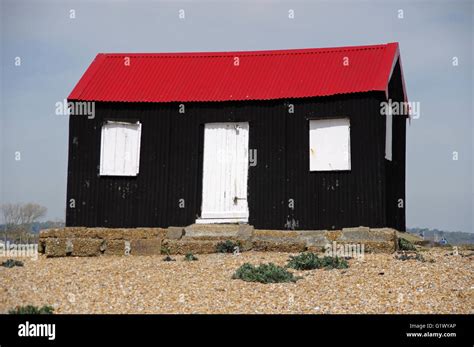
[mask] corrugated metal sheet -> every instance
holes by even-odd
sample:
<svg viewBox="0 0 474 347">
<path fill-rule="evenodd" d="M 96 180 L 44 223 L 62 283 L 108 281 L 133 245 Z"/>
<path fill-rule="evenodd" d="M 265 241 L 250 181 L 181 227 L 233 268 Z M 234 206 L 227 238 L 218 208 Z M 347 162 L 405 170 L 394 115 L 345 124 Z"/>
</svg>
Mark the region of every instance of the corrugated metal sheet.
<svg viewBox="0 0 474 347">
<path fill-rule="evenodd" d="M 393 117 L 392 134 L 392 161 L 385 160 L 386 168 L 385 167 L 386 184 L 386 194 L 387 218 L 386 225 L 395 229 L 405 231 L 406 227 L 406 215 L 405 217 L 406 205 L 405 178 L 406 174 L 406 121 L 405 117 Z M 397 63 L 393 77 L 389 84 L 389 93 L 392 100 L 399 102 L 404 100 L 401 76 L 401 65 Z M 401 200 L 403 203 L 403 209 L 400 205 Z"/>
<path fill-rule="evenodd" d="M 249 149 L 257 151 L 257 165 L 249 167 L 248 188 L 249 224 L 262 229 L 334 229 L 361 225 L 373 227 L 387 226 L 386 207 L 387 185 L 404 187 L 404 177 L 394 172 L 389 181 L 385 183 L 384 135 L 385 127 L 384 117 L 378 116 L 380 103 L 385 97 L 380 91 L 371 93 L 292 100 L 297 111 L 293 114 L 288 113 L 288 108 L 283 101 L 260 101 L 209 103 L 189 103 L 186 108 L 186 116 L 177 115 L 177 104 L 139 103 L 97 103 L 95 119 L 91 120 L 86 117 L 71 117 L 68 178 L 68 201 L 75 199 L 75 208 L 67 207 L 67 226 L 133 227 L 146 226 L 182 226 L 193 224 L 201 213 L 203 145 L 204 123 L 249 121 Z M 142 137 L 139 175 L 135 177 L 98 176 L 100 157 L 100 125 L 109 118 L 127 120 L 139 120 L 142 124 Z M 351 117 L 351 171 L 309 172 L 309 119 L 342 116 Z M 394 156 L 404 153 L 404 142 L 394 142 Z M 289 206 L 290 198 L 294 203 L 294 209 Z M 180 207 L 181 198 L 185 203 L 184 208 Z M 404 217 L 404 210 L 399 210 L 399 215 Z M 397 132 L 393 137 L 402 138 Z"/>
<path fill-rule="evenodd" d="M 387 91 L 389 80 L 399 53 L 397 42 L 379 45 L 316 49 L 205 53 L 111 54 L 98 54 L 84 75 L 69 96 L 69 100 L 133 102 L 192 102 L 254 100 L 264 100 L 311 97 L 372 91 Z M 240 61 L 235 65 L 236 57 Z"/>
</svg>

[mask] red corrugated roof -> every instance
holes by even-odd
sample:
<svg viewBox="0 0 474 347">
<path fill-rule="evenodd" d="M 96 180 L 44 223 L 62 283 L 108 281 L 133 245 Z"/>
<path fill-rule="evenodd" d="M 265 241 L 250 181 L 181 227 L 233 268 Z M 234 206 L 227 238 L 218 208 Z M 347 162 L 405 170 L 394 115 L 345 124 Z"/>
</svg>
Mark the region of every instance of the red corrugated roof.
<svg viewBox="0 0 474 347">
<path fill-rule="evenodd" d="M 309 97 L 372 91 L 387 91 L 389 79 L 399 55 L 398 42 L 379 45 L 310 49 L 231 52 L 183 53 L 130 53 L 98 54 L 69 96 L 69 100 L 142 102 L 192 102 L 242 100 L 262 100 Z M 237 57 L 239 61 L 238 66 L 234 65 Z"/>
</svg>

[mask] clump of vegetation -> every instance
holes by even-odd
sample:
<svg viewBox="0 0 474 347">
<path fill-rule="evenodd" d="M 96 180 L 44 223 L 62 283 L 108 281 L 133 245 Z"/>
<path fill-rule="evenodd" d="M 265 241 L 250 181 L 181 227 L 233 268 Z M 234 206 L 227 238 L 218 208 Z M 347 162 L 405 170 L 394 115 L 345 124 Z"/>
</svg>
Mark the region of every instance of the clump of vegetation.
<svg viewBox="0 0 474 347">
<path fill-rule="evenodd" d="M 219 253 L 233 253 L 236 249 L 240 249 L 241 248 L 241 244 L 239 241 L 235 242 L 234 242 L 230 240 L 227 240 L 223 242 L 219 242 L 216 246 L 216 251 Z"/>
<path fill-rule="evenodd" d="M 185 261 L 197 261 L 198 259 L 199 258 L 195 257 L 193 253 L 187 253 L 184 258 Z"/>
<path fill-rule="evenodd" d="M 258 282 L 267 284 L 270 283 L 280 283 L 295 282 L 301 277 L 295 277 L 292 273 L 288 271 L 284 268 L 276 265 L 272 263 L 256 266 L 246 263 L 236 270 L 232 277 L 234 279 L 240 279 L 247 282 Z"/>
<path fill-rule="evenodd" d="M 28 306 L 18 306 L 14 309 L 8 311 L 9 314 L 53 314 L 54 310 L 53 307 L 49 306 L 45 306 L 39 307 L 31 305 L 26 305 Z"/>
<path fill-rule="evenodd" d="M 349 267 L 347 260 L 337 257 L 325 256 L 320 258 L 316 254 L 309 252 L 305 253 L 302 253 L 296 256 L 291 256 L 288 262 L 287 267 L 292 268 L 298 270 L 308 270 L 325 268 L 328 269 L 345 269 Z"/>
<path fill-rule="evenodd" d="M 160 250 L 161 254 L 170 255 L 170 250 L 166 245 L 162 245 Z"/>
<path fill-rule="evenodd" d="M 416 249 L 415 245 L 411 242 L 403 238 L 398 238 L 398 246 L 399 250 L 408 251 L 416 251 Z"/>
<path fill-rule="evenodd" d="M 407 260 L 416 260 L 421 262 L 425 262 L 427 261 L 423 256 L 423 255 L 417 252 L 411 254 L 403 253 L 401 255 L 397 256 L 397 259 L 400 260 L 404 261 Z M 436 262 L 432 259 L 428 260 L 429 263 L 433 263 Z"/>
<path fill-rule="evenodd" d="M 25 266 L 23 265 L 25 264 L 21 261 L 12 259 L 9 259 L 1 263 L 1 266 L 8 268 L 12 268 L 16 266 L 21 267 Z"/>
<path fill-rule="evenodd" d="M 326 256 L 320 259 L 322 264 L 323 268 L 330 269 L 334 269 L 332 268 L 339 269 L 345 269 L 349 267 L 348 261 L 343 258 Z"/>
<path fill-rule="evenodd" d="M 307 252 L 309 253 L 302 253 L 296 256 L 290 256 L 290 258 L 288 262 L 287 267 L 292 268 L 298 270 L 308 270 L 320 268 L 320 263 L 319 259 L 317 255 L 311 252 Z"/>
</svg>

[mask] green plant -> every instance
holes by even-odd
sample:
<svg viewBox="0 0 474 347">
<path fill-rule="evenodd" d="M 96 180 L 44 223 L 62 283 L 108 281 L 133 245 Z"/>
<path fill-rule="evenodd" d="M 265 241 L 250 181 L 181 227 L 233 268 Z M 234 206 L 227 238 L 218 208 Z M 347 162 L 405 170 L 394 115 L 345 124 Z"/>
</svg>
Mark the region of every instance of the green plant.
<svg viewBox="0 0 474 347">
<path fill-rule="evenodd" d="M 240 279 L 244 281 L 250 282 L 271 283 L 278 283 L 295 282 L 301 277 L 296 277 L 290 272 L 283 268 L 272 263 L 255 266 L 246 262 L 245 264 L 238 268 L 234 274 L 233 273 L 232 279 Z"/>
<path fill-rule="evenodd" d="M 18 306 L 13 309 L 8 311 L 9 314 L 53 314 L 54 310 L 53 307 L 49 306 L 45 306 L 39 307 L 31 305 L 26 305 L 28 306 Z"/>
<path fill-rule="evenodd" d="M 196 257 L 191 253 L 187 253 L 184 258 L 185 261 L 196 261 L 199 259 Z"/>
<path fill-rule="evenodd" d="M 170 254 L 170 250 L 166 245 L 162 245 L 160 250 L 161 254 L 164 254 L 169 256 Z"/>
<path fill-rule="evenodd" d="M 23 267 L 21 266 L 25 266 L 24 265 L 22 261 L 11 259 L 9 259 L 1 263 L 1 266 L 8 268 L 12 268 L 16 266 Z"/>
<path fill-rule="evenodd" d="M 337 257 L 324 256 L 326 257 L 321 258 L 322 266 L 323 268 L 330 269 L 336 268 L 337 269 L 345 269 L 349 267 L 348 261 L 343 258 Z"/>
<path fill-rule="evenodd" d="M 348 261 L 342 258 L 336 257 L 325 256 L 321 258 L 313 253 L 309 252 L 307 253 L 302 253 L 296 256 L 290 256 L 290 259 L 288 261 L 287 267 L 292 268 L 298 270 L 308 270 L 324 268 L 329 269 L 334 269 L 332 268 L 340 269 L 344 269 L 349 267 Z"/>
<path fill-rule="evenodd" d="M 219 253 L 233 253 L 237 246 L 240 250 L 241 247 L 241 243 L 239 241 L 235 242 L 234 242 L 230 240 L 225 240 L 227 241 L 219 242 L 216 246 L 216 251 Z"/>
<path fill-rule="evenodd" d="M 290 256 L 287 266 L 288 267 L 299 270 L 309 270 L 313 269 L 320 268 L 320 262 L 318 256 L 313 253 L 309 252 L 307 253 L 302 253 L 296 256 Z"/>
<path fill-rule="evenodd" d="M 403 238 L 399 238 L 398 241 L 398 246 L 399 250 L 410 251 L 416 251 L 416 249 L 413 243 Z"/>
</svg>

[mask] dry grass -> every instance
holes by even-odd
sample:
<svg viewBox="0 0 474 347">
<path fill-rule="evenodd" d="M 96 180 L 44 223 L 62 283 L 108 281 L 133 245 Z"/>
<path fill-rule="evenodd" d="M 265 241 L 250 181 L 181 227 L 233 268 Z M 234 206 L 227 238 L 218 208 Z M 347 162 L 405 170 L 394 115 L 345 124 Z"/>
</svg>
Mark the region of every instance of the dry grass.
<svg viewBox="0 0 474 347">
<path fill-rule="evenodd" d="M 254 264 L 271 262 L 284 266 L 290 254 L 249 252 L 236 256 L 229 254 L 198 255 L 199 261 L 187 262 L 180 256 L 172 256 L 178 260 L 174 262 L 163 262 L 162 256 L 134 257 L 59 258 L 53 259 L 41 257 L 37 260 L 24 260 L 25 266 L 8 269 L 0 266 L 0 312 L 6 312 L 17 305 L 52 305 L 57 313 L 466 313 L 474 313 L 473 257 L 450 256 L 448 251 L 434 249 L 424 253 L 424 257 L 436 262 L 403 261 L 394 259 L 394 255 L 382 254 L 366 255 L 364 260 L 350 260 L 348 270 L 327 270 L 293 271 L 304 278 L 295 283 L 269 284 L 252 283 L 230 279 L 237 267 L 247 262 Z"/>
<path fill-rule="evenodd" d="M 397 236 L 398 238 L 402 238 L 413 243 L 421 241 L 423 241 L 423 240 L 420 236 L 412 234 L 408 232 L 397 232 Z"/>
</svg>

